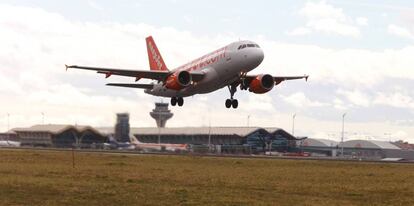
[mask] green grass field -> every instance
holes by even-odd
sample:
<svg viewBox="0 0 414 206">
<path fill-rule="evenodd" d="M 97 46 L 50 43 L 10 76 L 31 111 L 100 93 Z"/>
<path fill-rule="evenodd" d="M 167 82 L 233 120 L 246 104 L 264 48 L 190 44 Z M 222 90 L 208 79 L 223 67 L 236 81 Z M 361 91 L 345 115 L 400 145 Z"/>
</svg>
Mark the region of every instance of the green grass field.
<svg viewBox="0 0 414 206">
<path fill-rule="evenodd" d="M 265 159 L 247 159 L 181 156 L 159 156 L 143 155 L 137 156 L 109 154 L 75 153 L 76 166 L 73 170 L 71 152 L 8 150 L 0 149 L 0 205 L 414 205 L 414 164 L 388 164 L 355 162 Z"/>
</svg>

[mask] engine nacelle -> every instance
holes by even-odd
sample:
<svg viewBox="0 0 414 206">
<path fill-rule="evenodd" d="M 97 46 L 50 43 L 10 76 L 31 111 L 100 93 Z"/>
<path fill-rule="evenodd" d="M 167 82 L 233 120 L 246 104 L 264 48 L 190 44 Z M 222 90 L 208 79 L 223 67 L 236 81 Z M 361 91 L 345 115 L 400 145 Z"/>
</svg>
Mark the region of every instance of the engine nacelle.
<svg viewBox="0 0 414 206">
<path fill-rule="evenodd" d="M 180 90 L 190 85 L 192 81 L 191 74 L 187 71 L 180 71 L 174 73 L 168 77 L 165 84 L 166 88 L 176 90 Z"/>
<path fill-rule="evenodd" d="M 274 80 L 272 76 L 268 74 L 261 74 L 263 75 L 258 75 L 256 78 L 251 81 L 249 87 L 249 91 L 257 94 L 261 94 L 265 93 L 269 91 L 273 88 L 275 84 Z"/>
</svg>

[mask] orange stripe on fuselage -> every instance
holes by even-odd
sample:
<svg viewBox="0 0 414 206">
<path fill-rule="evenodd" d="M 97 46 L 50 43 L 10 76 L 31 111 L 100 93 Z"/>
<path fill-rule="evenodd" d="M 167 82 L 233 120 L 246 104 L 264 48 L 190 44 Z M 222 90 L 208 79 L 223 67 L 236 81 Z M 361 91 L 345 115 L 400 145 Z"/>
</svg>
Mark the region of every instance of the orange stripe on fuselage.
<svg viewBox="0 0 414 206">
<path fill-rule="evenodd" d="M 192 71 L 201 69 L 217 62 L 221 59 L 225 58 L 226 54 L 227 46 L 222 48 L 221 48 L 203 56 L 194 60 L 175 69 L 173 70 L 176 71 L 184 70 L 188 71 Z"/>
</svg>

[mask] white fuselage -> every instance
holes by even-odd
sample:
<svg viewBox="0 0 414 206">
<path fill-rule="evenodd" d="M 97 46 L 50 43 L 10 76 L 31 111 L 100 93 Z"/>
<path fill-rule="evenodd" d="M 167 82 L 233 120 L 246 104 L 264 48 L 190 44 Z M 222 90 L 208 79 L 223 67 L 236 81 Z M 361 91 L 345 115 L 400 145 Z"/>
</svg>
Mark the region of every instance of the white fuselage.
<svg viewBox="0 0 414 206">
<path fill-rule="evenodd" d="M 261 48 L 256 43 L 249 41 L 239 41 L 230 44 L 222 48 L 194 60 L 173 70 L 174 71 L 180 71 L 184 70 L 189 71 L 196 71 L 204 73 L 205 75 L 201 81 L 195 82 L 188 86 L 180 90 L 174 90 L 166 88 L 162 82 L 155 84 L 153 89 L 148 89 L 144 92 L 150 94 L 157 96 L 168 97 L 184 97 L 211 92 L 217 90 L 238 80 L 243 73 L 246 73 L 256 68 L 264 60 L 264 54 Z"/>
</svg>

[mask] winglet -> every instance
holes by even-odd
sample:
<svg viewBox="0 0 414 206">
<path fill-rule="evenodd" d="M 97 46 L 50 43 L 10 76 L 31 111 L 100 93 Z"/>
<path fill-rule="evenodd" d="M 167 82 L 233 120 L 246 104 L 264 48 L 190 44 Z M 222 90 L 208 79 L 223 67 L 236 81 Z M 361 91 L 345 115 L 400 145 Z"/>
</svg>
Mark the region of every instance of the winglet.
<svg viewBox="0 0 414 206">
<path fill-rule="evenodd" d="M 66 72 L 68 70 L 69 66 L 65 64 L 65 66 Z"/>
<path fill-rule="evenodd" d="M 309 75 L 305 75 L 305 81 L 308 81 Z"/>
</svg>

